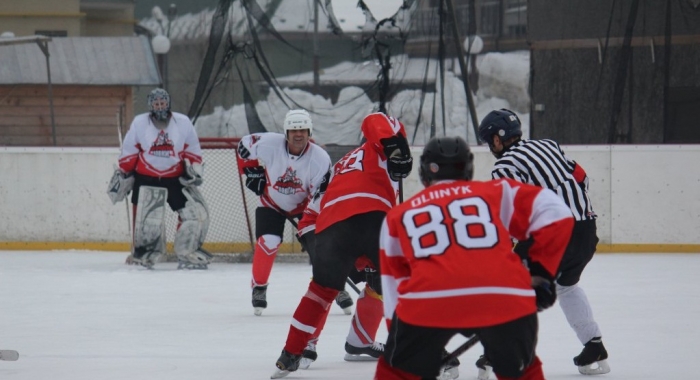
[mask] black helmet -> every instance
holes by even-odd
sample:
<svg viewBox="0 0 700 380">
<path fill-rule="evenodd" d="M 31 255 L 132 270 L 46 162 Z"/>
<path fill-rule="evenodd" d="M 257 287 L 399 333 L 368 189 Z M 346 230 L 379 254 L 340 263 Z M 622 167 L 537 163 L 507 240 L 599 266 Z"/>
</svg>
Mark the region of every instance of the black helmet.
<svg viewBox="0 0 700 380">
<path fill-rule="evenodd" d="M 473 173 L 473 156 L 465 140 L 460 137 L 433 137 L 425 146 L 422 154 L 420 158 L 420 164 L 419 175 L 422 183 L 427 186 L 432 180 L 449 179 L 458 179 L 471 180 Z"/>
<path fill-rule="evenodd" d="M 498 135 L 502 143 L 515 136 L 522 137 L 521 123 L 517 115 L 511 111 L 506 109 L 505 109 L 491 111 L 482 121 L 479 126 L 478 131 L 480 140 L 485 143 L 491 145 L 492 143 L 492 135 Z"/>
</svg>

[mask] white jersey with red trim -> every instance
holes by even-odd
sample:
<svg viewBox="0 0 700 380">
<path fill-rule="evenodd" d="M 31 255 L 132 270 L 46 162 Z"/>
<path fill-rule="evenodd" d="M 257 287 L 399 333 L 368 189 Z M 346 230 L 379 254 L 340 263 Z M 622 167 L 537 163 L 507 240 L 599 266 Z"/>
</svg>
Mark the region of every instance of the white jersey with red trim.
<svg viewBox="0 0 700 380">
<path fill-rule="evenodd" d="M 569 240 L 573 225 L 573 217 L 568 207 L 554 192 L 508 179 L 487 181 L 442 181 L 425 189 L 390 211 L 383 223 L 380 236 L 380 260 L 385 318 L 390 319 L 394 313 L 404 322 L 421 326 L 456 328 L 493 326 L 537 312 L 535 293 L 531 285 L 531 277 L 518 255 L 512 252 L 511 235 L 521 241 L 533 236 L 533 243 L 529 252 L 530 262 L 537 262 L 551 274 L 555 274 Z M 437 314 L 435 310 L 450 310 Z"/>
<path fill-rule="evenodd" d="M 301 214 L 305 207 L 308 199 L 317 189 L 331 165 L 331 158 L 324 149 L 314 143 L 309 142 L 301 154 L 297 156 L 289 153 L 285 135 L 278 133 L 268 132 L 248 135 L 241 138 L 239 144 L 243 144 L 251 154 L 244 162 L 256 160 L 265 166 L 267 183 L 264 193 L 261 197 L 261 201 L 264 206 L 274 208 L 292 215 Z"/>
<path fill-rule="evenodd" d="M 126 173 L 135 172 L 144 175 L 155 177 L 179 177 L 185 172 L 183 162 L 186 157 L 192 163 L 202 163 L 202 152 L 197 134 L 189 118 L 182 114 L 173 112 L 165 129 L 157 129 L 148 113 L 137 115 L 134 119 L 124 139 L 119 161 L 120 169 Z"/>
</svg>

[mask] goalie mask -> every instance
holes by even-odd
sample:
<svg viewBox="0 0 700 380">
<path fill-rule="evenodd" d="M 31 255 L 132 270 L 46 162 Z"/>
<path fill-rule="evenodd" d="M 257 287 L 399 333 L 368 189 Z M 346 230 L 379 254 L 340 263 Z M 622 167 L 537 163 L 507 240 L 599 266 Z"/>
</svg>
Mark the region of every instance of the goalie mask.
<svg viewBox="0 0 700 380">
<path fill-rule="evenodd" d="M 460 137 L 433 137 L 425 146 L 422 154 L 420 158 L 420 166 L 419 173 L 420 179 L 424 186 L 428 186 L 432 181 L 441 180 L 471 180 L 473 173 L 473 156 L 465 140 Z"/>
<path fill-rule="evenodd" d="M 156 88 L 150 92 L 147 99 L 148 103 L 149 110 L 151 115 L 155 120 L 162 121 L 167 121 L 170 114 L 170 96 L 166 90 L 160 88 Z"/>
</svg>

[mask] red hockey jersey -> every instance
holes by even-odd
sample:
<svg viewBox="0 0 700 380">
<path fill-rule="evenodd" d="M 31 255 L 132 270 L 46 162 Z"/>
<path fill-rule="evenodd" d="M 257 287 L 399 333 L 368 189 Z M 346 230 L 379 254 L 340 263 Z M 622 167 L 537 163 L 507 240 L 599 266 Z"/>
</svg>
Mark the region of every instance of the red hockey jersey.
<svg viewBox="0 0 700 380">
<path fill-rule="evenodd" d="M 316 231 L 319 232 L 333 224 L 353 216 L 373 211 L 387 211 L 396 205 L 396 198 L 398 194 L 398 182 L 391 180 L 387 171 L 387 163 L 380 140 L 401 134 L 405 137 L 406 133 L 403 125 L 397 120 L 382 113 L 374 113 L 367 116 L 362 123 L 362 132 L 367 141 L 354 150 L 348 153 L 335 164 L 332 177 L 322 200 L 319 214 L 316 221 Z"/>
<path fill-rule="evenodd" d="M 442 181 L 425 189 L 390 211 L 383 224 L 380 239 L 380 257 L 385 317 L 390 319 L 395 311 L 402 321 L 421 326 L 453 328 L 478 327 L 497 325 L 536 312 L 535 293 L 531 286 L 531 277 L 518 255 L 512 252 L 511 236 L 521 241 L 533 236 L 534 242 L 529 252 L 531 261 L 540 263 L 550 274 L 555 274 L 569 240 L 573 224 L 571 212 L 564 202 L 552 191 L 506 179 L 487 181 Z"/>
</svg>

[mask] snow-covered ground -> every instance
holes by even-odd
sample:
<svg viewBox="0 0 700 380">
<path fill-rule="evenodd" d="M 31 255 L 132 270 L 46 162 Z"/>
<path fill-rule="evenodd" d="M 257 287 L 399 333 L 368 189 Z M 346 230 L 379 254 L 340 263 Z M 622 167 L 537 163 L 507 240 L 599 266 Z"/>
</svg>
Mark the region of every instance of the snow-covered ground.
<svg viewBox="0 0 700 380">
<path fill-rule="evenodd" d="M 74 251 L 0 252 L 0 349 L 17 349 L 21 358 L 15 362 L 0 362 L 0 379 L 27 380 L 119 380 L 268 379 L 284 343 L 292 313 L 306 289 L 311 273 L 308 264 L 276 263 L 268 293 L 269 307 L 261 317 L 254 316 L 250 302 L 250 264 L 213 263 L 208 271 L 177 271 L 175 263 L 159 263 L 153 271 L 122 264 L 127 253 Z M 700 254 L 600 254 L 595 257 L 584 274 L 581 284 L 588 294 L 610 355 L 611 373 L 597 378 L 601 380 L 697 379 L 695 350 L 700 339 L 696 323 L 700 315 L 699 278 Z M 346 380 L 372 379 L 375 363 L 345 363 L 343 346 L 351 318 L 334 305 L 318 346 L 319 358 L 310 369 L 291 373 L 288 379 L 323 379 Z M 582 379 L 571 360 L 582 348 L 557 305 L 540 314 L 540 335 L 538 349 L 548 380 Z M 476 379 L 474 364 L 481 350 L 478 346 L 463 354 L 460 379 Z M 448 348 L 453 349 L 465 340 L 455 338 Z M 383 325 L 379 332 L 379 339 L 385 339 L 386 331 Z"/>
</svg>

